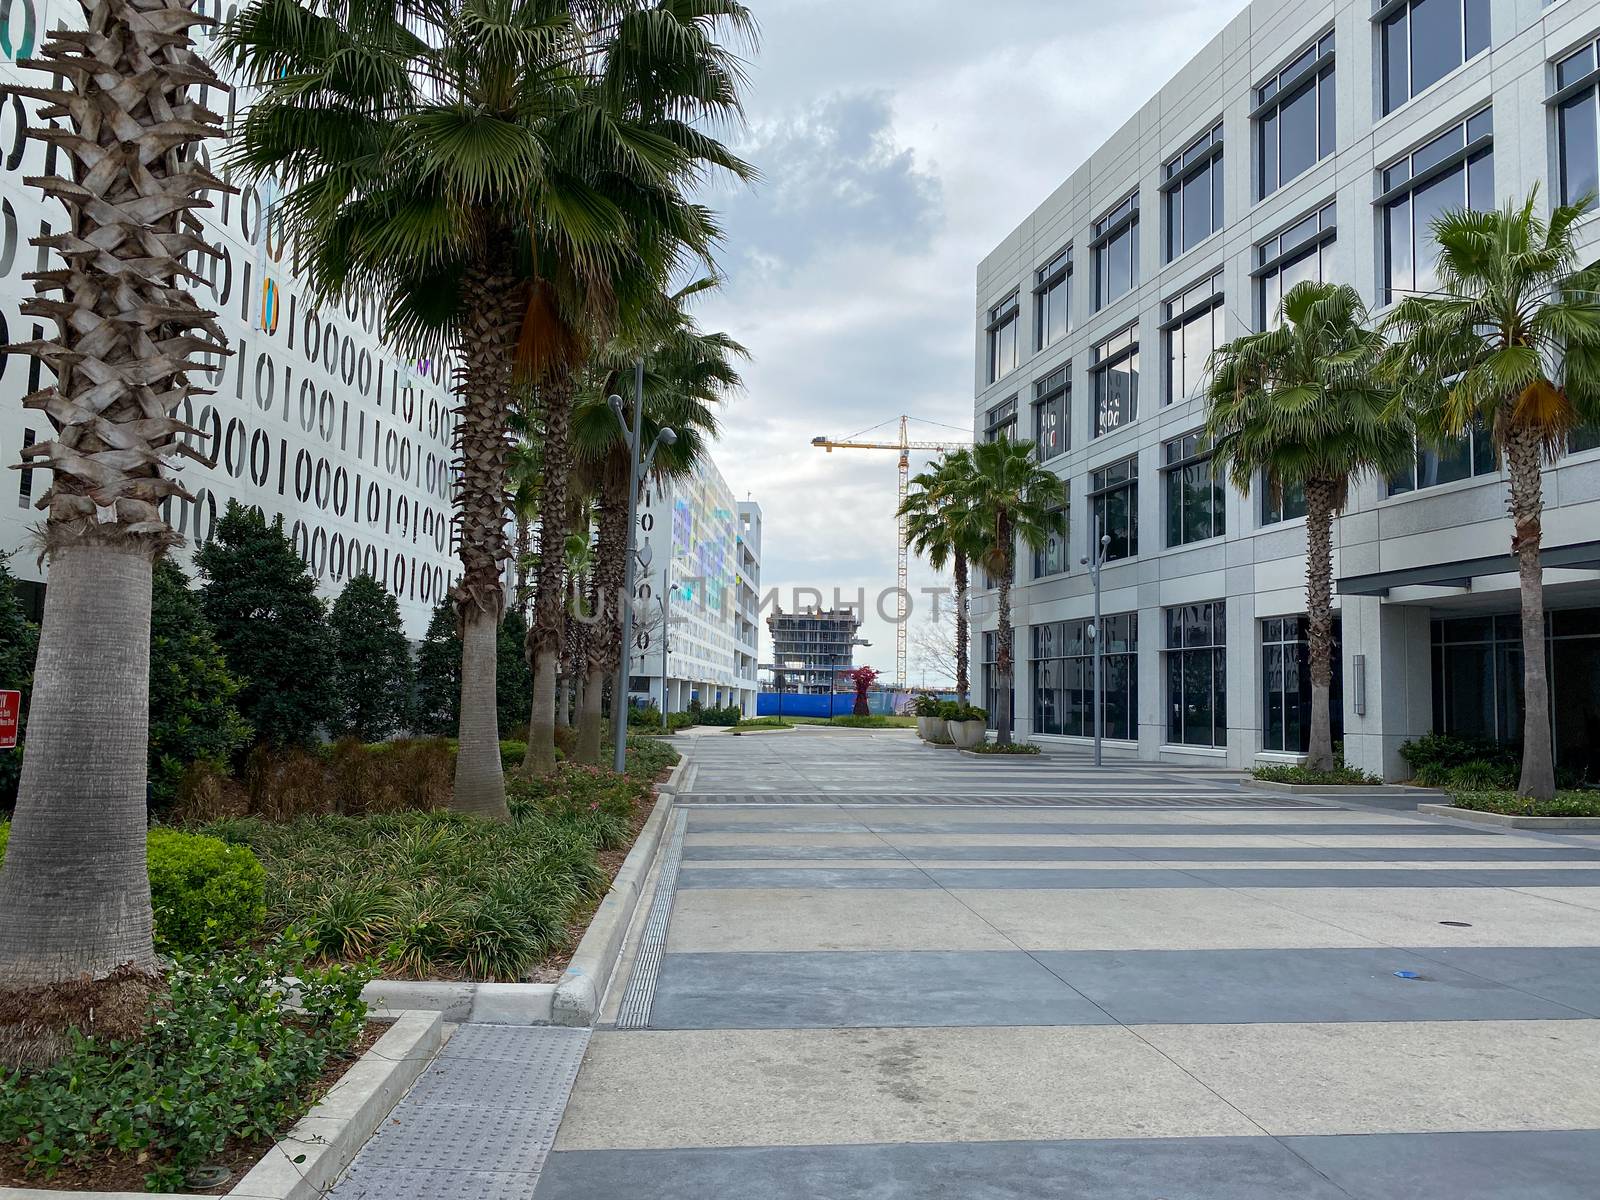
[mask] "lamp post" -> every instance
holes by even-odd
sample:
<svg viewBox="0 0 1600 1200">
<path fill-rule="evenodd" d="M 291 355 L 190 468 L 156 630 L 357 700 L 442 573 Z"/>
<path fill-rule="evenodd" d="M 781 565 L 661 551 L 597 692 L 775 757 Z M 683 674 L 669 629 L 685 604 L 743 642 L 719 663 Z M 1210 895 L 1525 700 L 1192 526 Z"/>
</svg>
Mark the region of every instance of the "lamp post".
<svg viewBox="0 0 1600 1200">
<path fill-rule="evenodd" d="M 1101 635 L 1101 577 L 1106 553 L 1111 541 L 1110 535 L 1102 533 L 1096 545 L 1093 561 L 1086 557 L 1080 562 L 1088 567 L 1093 586 L 1094 604 L 1093 622 L 1090 629 L 1093 646 L 1094 763 L 1097 768 L 1102 766 L 1103 714 L 1103 639 Z"/>
<path fill-rule="evenodd" d="M 626 417 L 622 397 L 611 395 L 607 400 L 623 431 L 628 447 L 630 463 L 630 483 L 628 497 L 628 531 L 626 540 L 624 593 L 621 599 L 621 646 L 619 675 L 613 698 L 614 754 L 613 770 L 620 775 L 626 770 L 627 696 L 632 655 L 633 607 L 638 549 L 638 494 L 641 478 L 647 475 L 660 446 L 676 444 L 677 436 L 669 426 L 659 430 L 641 461 L 640 449 L 644 376 L 644 361 L 640 358 L 635 364 L 635 385 L 631 426 Z"/>
<path fill-rule="evenodd" d="M 669 705 L 668 678 L 668 643 L 670 620 L 669 616 L 671 588 L 670 581 L 670 565 L 663 567 L 662 578 L 662 590 L 659 602 L 661 610 L 662 666 L 662 685 L 661 730 L 663 734 L 669 733 L 668 710 Z"/>
</svg>

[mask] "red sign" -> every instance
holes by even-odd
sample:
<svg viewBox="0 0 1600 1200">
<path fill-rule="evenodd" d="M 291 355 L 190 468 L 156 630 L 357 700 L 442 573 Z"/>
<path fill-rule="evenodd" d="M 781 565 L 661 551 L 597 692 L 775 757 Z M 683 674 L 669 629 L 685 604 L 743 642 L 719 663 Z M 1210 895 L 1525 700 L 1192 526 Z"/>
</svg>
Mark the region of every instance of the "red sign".
<svg viewBox="0 0 1600 1200">
<path fill-rule="evenodd" d="M 21 692 L 14 690 L 0 690 L 0 749 L 11 749 L 17 747 L 20 721 Z"/>
</svg>

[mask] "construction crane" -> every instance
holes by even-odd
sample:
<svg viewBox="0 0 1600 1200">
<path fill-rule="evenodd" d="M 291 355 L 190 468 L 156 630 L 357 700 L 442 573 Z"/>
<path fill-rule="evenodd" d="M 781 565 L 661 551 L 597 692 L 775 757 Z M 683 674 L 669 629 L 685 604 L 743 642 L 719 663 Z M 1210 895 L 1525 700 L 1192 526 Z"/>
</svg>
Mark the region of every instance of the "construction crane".
<svg viewBox="0 0 1600 1200">
<path fill-rule="evenodd" d="M 811 441 L 814 447 L 825 449 L 830 454 L 835 450 L 862 450 L 891 451 L 899 453 L 897 522 L 898 528 L 898 574 L 896 642 L 896 690 L 905 690 L 908 682 L 908 653 L 909 584 L 907 522 L 901 510 L 908 495 L 910 451 L 917 450 L 943 453 L 971 445 L 970 441 L 912 441 L 909 436 L 909 423 L 913 418 L 903 415 L 899 419 L 899 440 L 895 442 L 870 442 L 854 440 L 836 440 L 818 436 Z"/>
</svg>

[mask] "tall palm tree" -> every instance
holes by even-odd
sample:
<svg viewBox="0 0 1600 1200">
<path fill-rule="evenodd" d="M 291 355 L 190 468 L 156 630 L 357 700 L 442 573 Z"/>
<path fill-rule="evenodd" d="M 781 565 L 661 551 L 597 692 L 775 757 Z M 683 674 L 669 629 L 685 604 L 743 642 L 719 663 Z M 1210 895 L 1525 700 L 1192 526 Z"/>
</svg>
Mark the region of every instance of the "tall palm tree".
<svg viewBox="0 0 1600 1200">
<path fill-rule="evenodd" d="M 1511 549 L 1518 562 L 1523 646 L 1523 754 L 1519 793 L 1532 798 L 1551 799 L 1555 786 L 1542 575 L 1542 467 L 1565 451 L 1569 434 L 1579 426 L 1600 420 L 1600 268 L 1580 266 L 1573 228 L 1593 200 L 1557 207 L 1548 222 L 1537 213 L 1537 190 L 1522 204 L 1491 212 L 1453 211 L 1433 222 L 1432 230 L 1439 247 L 1439 292 L 1403 300 L 1383 327 L 1397 342 L 1387 365 L 1401 398 L 1424 436 L 1436 441 L 1461 437 L 1476 424 L 1486 431 L 1509 470 L 1508 507 L 1514 526 Z"/>
<path fill-rule="evenodd" d="M 616 336 L 594 363 L 592 384 L 575 413 L 574 429 L 580 457 L 596 491 L 598 514 L 594 569 L 597 622 L 585 632 L 585 702 L 579 719 L 579 761 L 596 763 L 601 759 L 600 692 L 604 680 L 623 666 L 625 649 L 620 641 L 626 558 L 629 457 L 627 444 L 604 398 L 632 382 L 634 361 L 645 358 L 642 445 L 650 445 L 661 428 L 670 426 L 678 436 L 675 444 L 660 447 L 652 468 L 655 481 L 686 477 L 718 432 L 714 405 L 743 384 L 735 361 L 747 357 L 746 349 L 724 333 L 702 333 L 684 307 L 689 297 L 707 289 L 711 281 L 702 280 L 671 294 L 660 293 L 624 334 Z M 619 713 L 626 701 L 625 693 L 614 701 Z"/>
<path fill-rule="evenodd" d="M 18 346 L 52 371 L 56 381 L 24 399 L 25 407 L 45 413 L 55 435 L 22 452 L 53 472 L 50 486 L 37 505 L 47 511 L 43 532 L 49 575 L 18 799 L 0 885 L 0 987 L 47 985 L 87 975 L 97 979 L 128 963 L 146 972 L 154 967 L 151 906 L 145 854 L 149 653 L 153 561 L 176 537 L 160 514 L 162 501 L 189 493 L 165 471 L 188 427 L 174 416 L 192 394 L 188 373 L 207 369 L 198 356 L 227 352 L 220 327 L 192 298 L 188 257 L 217 253 L 202 240 L 195 212 L 221 184 L 202 165 L 196 147 L 220 131 L 220 119 L 195 100 L 196 85 L 222 86 L 191 45 L 190 29 L 213 23 L 180 0 L 162 6 L 123 0 L 90 0 L 85 31 L 51 31 L 38 60 L 21 64 L 55 77 L 47 86 L 0 86 L 0 91 L 42 102 L 41 116 L 65 119 L 59 128 L 36 122 L 25 131 L 74 164 L 61 174 L 30 181 L 67 210 L 67 227 L 41 241 L 62 263 L 35 276 L 36 296 L 22 303 L 23 314 L 56 323 L 55 337 Z"/>
<path fill-rule="evenodd" d="M 1011 615 L 1011 594 L 1018 542 L 1033 552 L 1042 549 L 1053 535 L 1064 533 L 1065 482 L 1037 463 L 1034 443 L 1001 438 L 955 454 L 948 494 L 953 505 L 970 512 L 977 560 L 998 582 L 997 672 L 1000 708 L 996 719 L 997 739 L 1003 746 L 1011 744 L 1013 719 L 1014 637 Z"/>
<path fill-rule="evenodd" d="M 908 542 L 937 571 L 943 571 L 948 563 L 952 568 L 955 594 L 956 687 L 961 703 L 970 702 L 969 648 L 969 621 L 970 561 L 981 551 L 982 527 L 975 527 L 974 511 L 962 502 L 959 482 L 972 473 L 971 450 L 952 450 L 913 478 L 907 496 L 898 513 L 906 519 Z"/>
<path fill-rule="evenodd" d="M 571 376 L 586 350 L 583 324 L 612 303 L 623 265 L 705 252 L 716 232 L 708 213 L 682 194 L 710 167 L 745 173 L 744 165 L 695 123 L 738 111 L 739 63 L 715 40 L 724 27 L 746 30 L 751 18 L 738 0 L 699 0 L 689 7 L 638 0 L 394 0 L 388 5 L 347 5 L 338 0 L 253 0 L 228 29 L 222 46 L 261 93 L 244 118 L 235 164 L 247 175 L 280 177 L 286 189 L 280 209 L 315 295 L 373 291 L 386 298 L 390 337 L 416 347 L 448 346 L 459 352 L 456 521 L 463 571 L 454 595 L 463 641 L 461 724 L 453 805 L 502 820 L 507 814 L 498 750 L 495 692 L 497 628 L 504 606 L 507 417 L 518 381 L 536 384 L 544 463 L 540 513 L 548 524 L 565 514 Z M 554 670 L 561 635 L 559 557 L 543 555 L 529 643 L 537 650 L 536 696 L 549 697 L 529 737 L 553 766 Z"/>
<path fill-rule="evenodd" d="M 1307 282 L 1295 286 L 1282 301 L 1282 323 L 1272 330 L 1243 336 L 1217 350 L 1210 365 L 1209 406 L 1205 436 L 1212 449 L 1213 470 L 1248 496 L 1258 477 L 1271 489 L 1303 489 L 1307 512 L 1307 615 L 1312 708 L 1307 766 L 1314 770 L 1332 770 L 1335 761 L 1330 706 L 1333 640 L 1332 522 L 1346 505 L 1352 484 L 1366 475 L 1390 476 L 1413 452 L 1412 428 L 1391 410 L 1391 395 L 1376 378 L 1384 340 L 1368 326 L 1367 312 L 1357 292 L 1347 285 Z"/>
</svg>

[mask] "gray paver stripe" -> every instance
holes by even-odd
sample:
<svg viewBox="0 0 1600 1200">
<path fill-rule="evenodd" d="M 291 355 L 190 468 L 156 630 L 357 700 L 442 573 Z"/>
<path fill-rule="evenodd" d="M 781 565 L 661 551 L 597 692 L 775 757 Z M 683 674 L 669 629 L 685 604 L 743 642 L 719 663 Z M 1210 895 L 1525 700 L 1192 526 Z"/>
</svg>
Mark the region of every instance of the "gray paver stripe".
<svg viewBox="0 0 1600 1200">
<path fill-rule="evenodd" d="M 1600 851 L 1576 847 L 1512 847 L 1505 850 L 1469 847 L 1397 847 L 1377 848 L 1299 846 L 1294 848 L 1207 846 L 1150 847 L 1078 846 L 985 845 L 981 846 L 921 845 L 899 841 L 894 847 L 874 846 L 699 844 L 684 848 L 684 862 L 740 861 L 753 858 L 772 859 L 865 861 L 918 860 L 1138 861 L 1209 862 L 1382 862 L 1387 861 L 1451 863 L 1524 862 L 1600 862 Z M 737 832 L 768 832 L 742 827 Z"/>
<path fill-rule="evenodd" d="M 680 889 L 982 889 L 1062 890 L 1113 888 L 1256 888 L 1279 889 L 1330 888 L 1559 888 L 1600 886 L 1600 870 L 1567 868 L 1544 871 L 1514 867 L 1479 870 L 1447 868 L 1438 870 L 1282 868 L 1270 869 L 1118 869 L 1076 870 L 1072 868 L 858 869 L 842 866 L 834 868 L 740 867 L 684 867 L 679 878 Z"/>
<path fill-rule="evenodd" d="M 1600 947 L 1577 948 L 1273 949 L 1093 951 L 691 953 L 666 956 L 651 1025 L 660 1029 L 742 1029 L 977 1026 L 1305 1023 L 1494 1020 L 1581 1020 L 1600 1016 Z M 1401 979 L 1395 971 L 1416 971 L 1420 979 Z"/>
<path fill-rule="evenodd" d="M 1358 1135 L 1289 1138 L 1235 1137 L 627 1151 L 560 1151 L 552 1156 L 534 1200 L 610 1200 L 645 1195 L 655 1200 L 834 1200 L 870 1196 L 874 1200 L 1216 1200 L 1365 1200 L 1401 1195 L 1410 1200 L 1594 1200 L 1594 1164 L 1600 1161 L 1600 1131 Z"/>
</svg>

